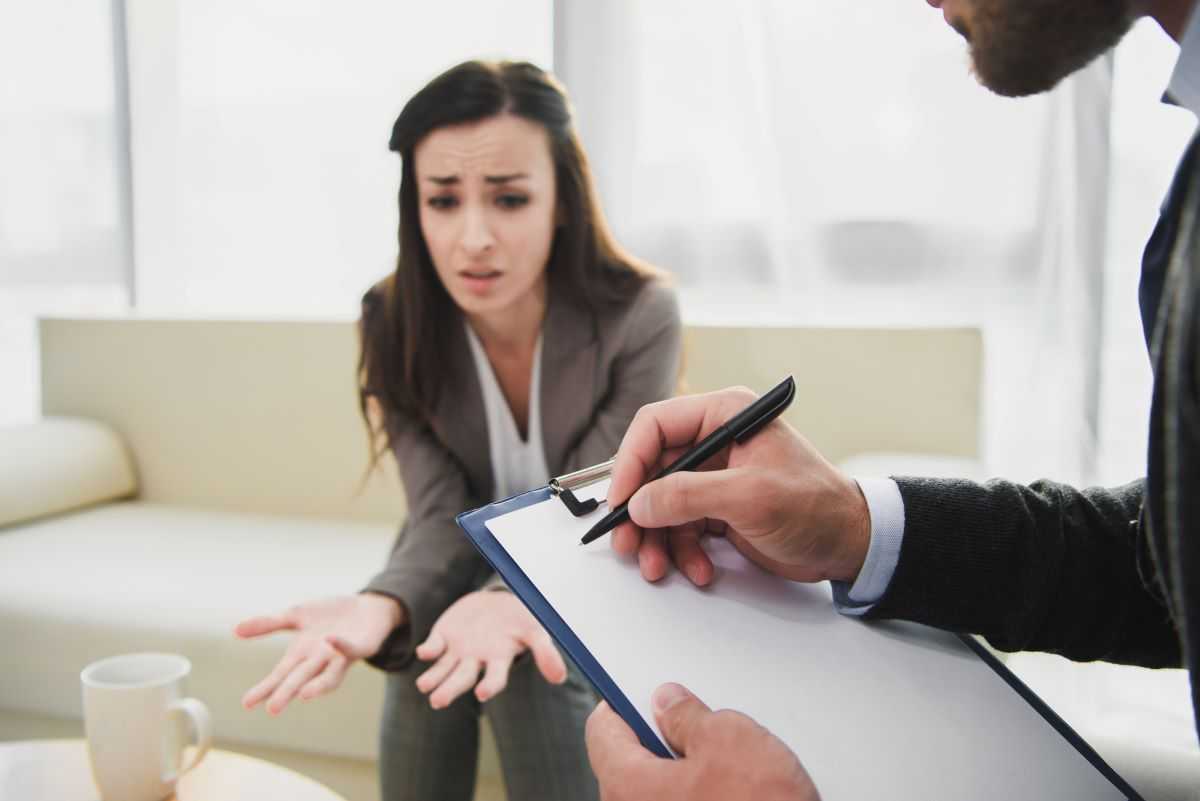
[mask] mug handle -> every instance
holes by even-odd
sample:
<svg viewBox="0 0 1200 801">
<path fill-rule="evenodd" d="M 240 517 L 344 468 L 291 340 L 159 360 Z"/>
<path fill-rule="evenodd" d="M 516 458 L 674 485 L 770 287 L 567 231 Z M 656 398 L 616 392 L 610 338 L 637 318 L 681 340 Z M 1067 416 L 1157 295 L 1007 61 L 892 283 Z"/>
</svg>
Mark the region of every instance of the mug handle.
<svg viewBox="0 0 1200 801">
<path fill-rule="evenodd" d="M 172 783 L 181 776 L 197 766 L 211 747 L 212 737 L 211 717 L 208 709 L 204 703 L 194 698 L 187 698 L 174 701 L 168 707 L 167 712 L 168 716 L 183 715 L 190 723 L 189 728 L 197 750 L 177 772 L 162 777 L 165 782 Z"/>
</svg>

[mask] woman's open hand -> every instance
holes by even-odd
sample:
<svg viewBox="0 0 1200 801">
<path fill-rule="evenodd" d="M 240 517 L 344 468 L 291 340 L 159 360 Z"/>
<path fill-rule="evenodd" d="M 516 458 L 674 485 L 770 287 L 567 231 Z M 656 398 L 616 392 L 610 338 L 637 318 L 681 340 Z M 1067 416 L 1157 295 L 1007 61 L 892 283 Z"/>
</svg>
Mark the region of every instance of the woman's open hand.
<svg viewBox="0 0 1200 801">
<path fill-rule="evenodd" d="M 250 618 L 238 624 L 234 633 L 240 638 L 254 638 L 280 631 L 290 630 L 296 633 L 283 657 L 268 676 L 248 691 L 241 700 L 245 709 L 252 709 L 265 699 L 267 712 L 278 715 L 294 697 L 308 700 L 332 691 L 340 685 L 348 668 L 356 661 L 376 653 L 390 632 L 403 622 L 403 607 L 393 599 L 380 595 L 365 593 L 304 603 L 290 609 L 281 615 Z"/>
<path fill-rule="evenodd" d="M 416 654 L 419 659 L 436 662 L 416 679 L 416 687 L 430 696 L 430 705 L 437 710 L 443 708 L 474 686 L 476 698 L 483 703 L 505 690 L 512 661 L 527 649 L 531 651 L 538 669 L 549 683 L 559 684 L 566 680 L 567 669 L 549 634 L 510 592 L 483 590 L 465 595 L 448 608 L 436 621 L 427 640 L 418 646 Z"/>
</svg>

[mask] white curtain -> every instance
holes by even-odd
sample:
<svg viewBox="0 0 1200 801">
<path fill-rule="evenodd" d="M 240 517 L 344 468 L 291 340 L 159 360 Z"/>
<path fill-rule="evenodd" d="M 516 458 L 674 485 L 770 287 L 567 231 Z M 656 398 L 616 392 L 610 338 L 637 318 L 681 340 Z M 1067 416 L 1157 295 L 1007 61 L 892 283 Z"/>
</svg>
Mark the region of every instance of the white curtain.
<svg viewBox="0 0 1200 801">
<path fill-rule="evenodd" d="M 35 3 L 0 3 L 0 424 L 32 419 L 38 407 L 35 316 L 44 313 L 124 310 L 128 301 L 129 244 L 122 186 L 121 115 L 114 64 L 114 27 L 110 0 L 47 0 Z"/>
<path fill-rule="evenodd" d="M 354 315 L 363 290 L 395 265 L 399 159 L 386 148 L 392 124 L 404 102 L 431 77 L 467 58 L 510 57 L 549 65 L 552 49 L 551 0 L 521 0 L 500 4 L 471 0 L 418 4 L 355 0 L 334 5 L 320 0 L 128 0 L 138 305 L 144 310 L 227 314 Z"/>
<path fill-rule="evenodd" d="M 687 317 L 698 321 L 865 325 L 966 324 L 983 326 L 986 339 L 985 470 L 1018 478 L 1046 475 L 1077 482 L 1089 478 L 1095 464 L 1101 303 L 1108 194 L 1110 60 L 1104 58 L 1048 95 L 1019 100 L 1001 99 L 981 89 L 969 74 L 966 47 L 935 12 L 922 5 L 876 0 L 829 4 L 766 1 L 740 4 L 621 0 L 599 4 L 557 3 L 556 67 L 574 95 L 584 140 L 600 179 L 603 197 L 618 235 L 632 251 L 674 271 L 682 283 Z"/>
<path fill-rule="evenodd" d="M 1062 84 L 1053 95 L 1044 132 L 1045 149 L 1039 168 L 1038 206 L 1041 218 L 1038 247 L 1034 254 L 1035 284 L 1023 317 L 993 350 L 1009 353 L 1016 363 L 1011 373 L 1012 387 L 997 386 L 991 396 L 999 401 L 993 417 L 996 426 L 1015 435 L 999 439 L 995 461 L 1031 478 L 1038 472 L 1077 484 L 1092 483 L 1097 465 L 1104 274 L 1108 225 L 1112 59 L 1107 56 Z"/>
<path fill-rule="evenodd" d="M 1101 358 L 1099 455 L 1097 481 L 1107 486 L 1128 481 L 1144 473 L 1151 384 L 1150 364 L 1144 343 L 1137 301 L 1140 259 L 1176 165 L 1197 121 L 1190 111 L 1160 102 L 1177 56 L 1177 48 L 1153 22 L 1144 19 L 1124 40 L 1116 52 L 1111 133 L 1110 197 Z"/>
<path fill-rule="evenodd" d="M 81 3 L 68 0 L 49 0 L 30 5 L 5 4 L 0 14 L 0 140 L 0 288 L 22 286 L 122 284 L 126 278 L 117 153 L 117 115 L 110 2 L 102 0 Z"/>
</svg>

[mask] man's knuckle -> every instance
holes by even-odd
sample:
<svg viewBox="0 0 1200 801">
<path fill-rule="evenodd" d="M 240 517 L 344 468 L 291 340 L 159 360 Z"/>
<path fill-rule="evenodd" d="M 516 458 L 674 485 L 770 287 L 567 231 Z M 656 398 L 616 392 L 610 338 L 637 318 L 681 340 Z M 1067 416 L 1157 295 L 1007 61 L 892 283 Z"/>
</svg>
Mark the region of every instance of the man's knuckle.
<svg viewBox="0 0 1200 801">
<path fill-rule="evenodd" d="M 685 514 L 692 501 L 692 491 L 682 475 L 676 474 L 669 477 L 662 494 L 662 508 L 667 517 L 673 521 L 677 520 Z"/>
<path fill-rule="evenodd" d="M 706 742 L 714 742 L 721 739 L 724 725 L 722 722 L 722 718 L 719 713 L 712 713 L 698 716 L 694 723 L 694 730 L 698 738 Z"/>
<path fill-rule="evenodd" d="M 689 516 L 697 500 L 695 487 L 693 483 L 685 479 L 690 477 L 680 476 L 679 489 L 677 496 L 678 507 L 677 512 L 679 517 L 684 517 Z"/>
<path fill-rule="evenodd" d="M 722 748 L 735 748 L 744 742 L 749 730 L 748 724 L 753 725 L 749 718 L 738 712 L 731 710 L 718 710 L 707 717 L 707 737 Z"/>
<path fill-rule="evenodd" d="M 729 400 L 739 403 L 750 403 L 757 399 L 757 394 L 747 386 L 743 385 L 736 385 L 728 389 L 725 393 Z"/>
</svg>

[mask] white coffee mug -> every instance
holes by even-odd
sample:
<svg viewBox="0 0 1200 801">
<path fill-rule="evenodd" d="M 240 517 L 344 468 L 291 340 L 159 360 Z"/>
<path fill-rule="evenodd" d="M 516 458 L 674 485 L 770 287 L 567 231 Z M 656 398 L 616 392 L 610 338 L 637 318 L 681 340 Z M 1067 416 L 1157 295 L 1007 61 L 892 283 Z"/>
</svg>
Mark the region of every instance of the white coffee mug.
<svg viewBox="0 0 1200 801">
<path fill-rule="evenodd" d="M 81 673 L 85 727 L 93 776 L 104 801 L 161 801 L 173 793 L 177 779 L 200 762 L 211 745 L 211 724 L 208 709 L 199 700 L 183 697 L 183 684 L 192 667 L 183 656 L 157 653 L 119 655 L 90 664 Z M 183 765 L 186 745 L 195 744 L 196 750 Z"/>
</svg>

